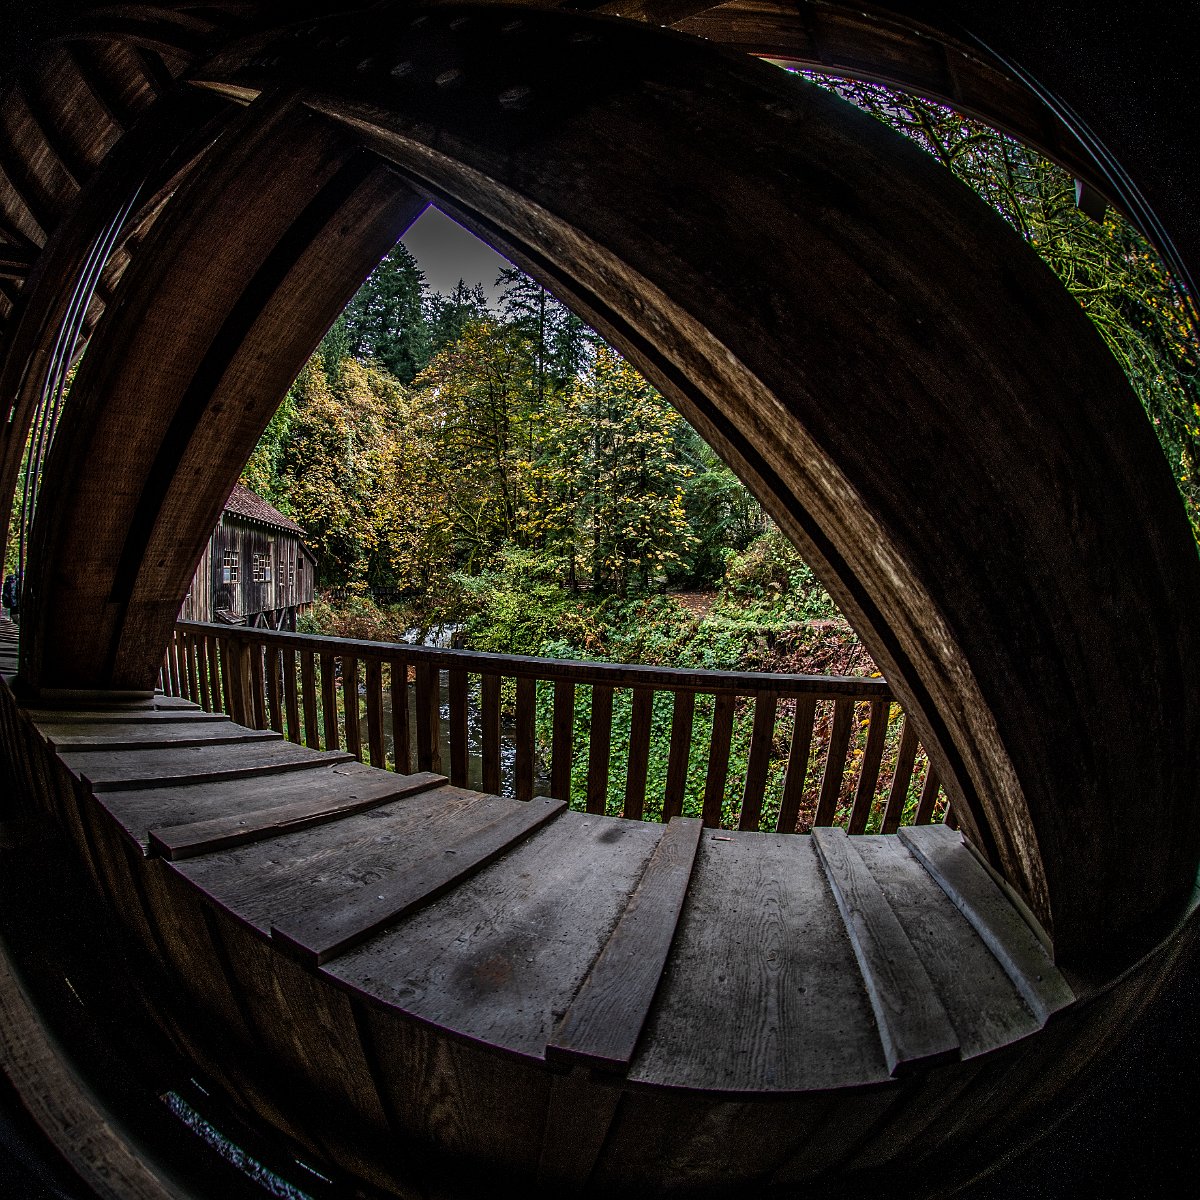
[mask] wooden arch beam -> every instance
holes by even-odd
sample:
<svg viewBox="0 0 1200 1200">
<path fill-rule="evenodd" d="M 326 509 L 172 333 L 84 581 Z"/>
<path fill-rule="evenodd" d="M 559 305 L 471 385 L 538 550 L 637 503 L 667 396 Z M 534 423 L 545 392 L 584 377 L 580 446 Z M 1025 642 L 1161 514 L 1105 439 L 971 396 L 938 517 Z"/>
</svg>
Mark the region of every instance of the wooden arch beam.
<svg viewBox="0 0 1200 1200">
<path fill-rule="evenodd" d="M 49 456 L 31 542 L 24 605 L 21 682 L 33 692 L 151 689 L 163 646 L 194 566 L 251 449 L 299 369 L 362 280 L 425 205 L 392 172 L 329 121 L 283 97 L 266 99 L 248 109 L 171 201 L 122 281 L 122 302 L 104 314 L 72 390 L 70 407 Z"/>
<path fill-rule="evenodd" d="M 768 67 L 662 31 L 564 14 L 449 8 L 319 24 L 227 52 L 203 76 L 224 93 L 263 97 L 154 231 L 79 374 L 72 417 L 52 455 L 36 542 L 21 672 L 34 688 L 145 688 L 218 508 L 279 397 L 353 288 L 423 202 L 355 147 L 367 143 L 566 298 L 666 391 L 755 489 L 836 594 L 936 752 L 966 829 L 1040 915 L 1067 961 L 1121 963 L 1164 931 L 1194 880 L 1200 825 L 1191 792 L 1200 762 L 1200 657 L 1191 617 L 1200 607 L 1200 567 L 1170 476 L 1133 394 L 1088 322 L 1050 274 L 998 218 L 912 147 L 848 107 Z M 309 111 L 270 99 L 277 87 L 304 88 Z"/>
<path fill-rule="evenodd" d="M 1200 837 L 1191 784 L 1200 763 L 1200 659 L 1191 617 L 1200 601 L 1200 571 L 1180 503 L 1157 445 L 1130 388 L 1075 302 L 1003 222 L 927 158 L 862 114 L 772 69 L 659 31 L 560 15 L 444 8 L 355 29 L 350 18 L 224 55 L 203 73 L 214 85 L 250 94 L 283 81 L 306 84 L 310 104 L 340 121 L 577 307 L 661 386 L 737 468 L 818 568 L 938 752 L 965 827 L 1046 923 L 1066 960 L 1122 962 L 1165 928 L 1192 886 Z"/>
</svg>

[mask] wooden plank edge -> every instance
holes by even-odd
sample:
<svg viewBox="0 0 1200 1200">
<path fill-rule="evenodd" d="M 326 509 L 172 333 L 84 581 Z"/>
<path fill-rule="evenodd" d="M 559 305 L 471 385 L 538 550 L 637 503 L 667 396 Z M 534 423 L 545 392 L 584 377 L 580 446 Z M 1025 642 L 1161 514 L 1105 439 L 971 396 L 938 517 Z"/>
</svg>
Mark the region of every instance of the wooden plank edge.
<svg viewBox="0 0 1200 1200">
<path fill-rule="evenodd" d="M 230 769 L 197 771 L 178 775 L 157 774 L 151 777 L 118 778 L 93 780 L 61 760 L 76 778 L 97 793 L 122 790 L 146 790 L 166 786 L 181 786 L 216 781 L 226 781 L 319 768 L 357 760 L 347 752 L 320 752 L 322 757 L 309 760 L 298 760 L 280 763 L 252 764 Z"/>
<path fill-rule="evenodd" d="M 967 846 L 961 835 L 940 824 L 918 827 L 902 827 L 897 835 L 971 925 L 1001 966 L 1040 1024 L 1044 1025 L 1054 1014 L 1076 1002 L 1075 993 L 1053 963 L 1044 945 Z M 1014 929 L 1022 945 L 1014 947 L 987 914 L 967 896 L 948 874 L 937 852 L 939 841 L 946 850 L 963 850 L 963 866 L 994 891 L 996 899 L 1012 913 Z M 1031 974 L 1018 959 L 1015 950 L 1023 951 L 1039 963 L 1039 970 Z"/>
<path fill-rule="evenodd" d="M 312 800 L 289 818 L 279 820 L 280 814 L 295 806 L 294 802 L 286 802 L 230 815 L 150 829 L 148 834 L 149 854 L 178 861 L 272 838 L 349 816 L 433 789 L 448 782 L 445 776 L 429 773 L 419 773 L 408 776 L 393 776 L 394 784 L 388 792 L 361 798 L 353 797 L 331 802 L 323 798 Z M 362 787 L 359 777 L 350 781 L 352 787 Z"/>
<path fill-rule="evenodd" d="M 389 885 L 393 894 L 375 892 L 376 884 L 362 887 L 357 895 L 342 898 L 331 922 L 329 906 L 299 911 L 270 928 L 272 942 L 307 965 L 319 967 L 351 949 L 420 906 L 433 901 L 479 871 L 567 809 L 566 802 L 541 795 L 512 809 L 443 849 L 437 860 L 442 869 L 430 871 L 427 879 L 422 880 L 417 869 Z M 334 925 L 350 926 L 335 933 Z M 362 893 L 374 893 L 365 899 Z"/>
<path fill-rule="evenodd" d="M 43 737 L 54 752 L 102 753 L 150 750 L 188 749 L 283 741 L 282 735 L 270 730 L 244 730 L 239 726 L 234 726 L 239 732 L 212 738 L 182 736 L 165 740 L 130 737 L 114 741 L 94 742 L 66 739 L 59 741 L 53 735 L 43 732 Z"/>
<path fill-rule="evenodd" d="M 613 930 L 576 995 L 546 1044 L 545 1055 L 548 1062 L 577 1063 L 610 1071 L 628 1070 L 661 980 L 691 879 L 703 827 L 701 819 L 676 817 L 668 823 Z M 614 1021 L 613 1006 L 632 990 L 626 1021 Z M 645 921 L 654 922 L 646 938 Z"/>
<path fill-rule="evenodd" d="M 881 888 L 843 829 L 833 827 L 813 829 L 811 834 L 856 957 L 875 1017 L 890 1076 L 917 1067 L 958 1060 L 961 1056 L 960 1040 L 921 960 Z"/>
</svg>

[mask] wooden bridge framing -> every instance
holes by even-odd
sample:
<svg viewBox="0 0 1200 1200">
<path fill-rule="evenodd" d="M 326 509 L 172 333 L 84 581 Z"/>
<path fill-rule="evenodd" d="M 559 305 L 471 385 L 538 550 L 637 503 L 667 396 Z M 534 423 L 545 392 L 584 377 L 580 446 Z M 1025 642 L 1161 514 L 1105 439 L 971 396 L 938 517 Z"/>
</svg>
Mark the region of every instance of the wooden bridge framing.
<svg viewBox="0 0 1200 1200">
<path fill-rule="evenodd" d="M 1200 829 L 1193 782 L 1200 776 L 1200 562 L 1168 472 L 1131 390 L 1085 318 L 1013 233 L 910 145 L 744 52 L 899 82 L 959 103 L 1041 146 L 1147 230 L 1190 289 L 1200 262 L 1194 189 L 1171 184 L 1197 166 L 1192 119 L 1153 91 L 1083 76 L 1059 35 L 1013 0 L 977 12 L 894 3 L 868 14 L 840 3 L 618 1 L 587 13 L 553 3 L 343 7 L 254 3 L 99 5 L 79 0 L 6 42 L 0 151 L 0 500 L 14 493 L 31 427 L 53 410 L 29 537 L 19 648 L 6 635 L 0 705 L 7 855 L 47 845 L 103 898 L 137 996 L 176 995 L 138 1010 L 245 1119 L 354 1181 L 431 1196 L 506 1168 L 530 1186 L 674 1192 L 861 1180 L 994 1162 L 1100 1060 L 1189 946 Z M 445 784 L 296 745 L 267 728 L 285 693 L 241 725 L 153 695 L 190 573 L 245 459 L 288 384 L 361 279 L 430 200 L 488 239 L 602 332 L 689 417 L 795 540 L 865 640 L 924 748 L 961 827 L 850 839 L 830 830 L 802 837 L 564 812 L 560 801 L 471 792 L 453 760 Z M 97 1116 L 78 1155 L 65 1119 L 58 1145 L 102 1194 L 155 1195 L 149 1157 Z M 742 1132 L 768 1108 L 782 1117 L 768 1146 Z M 1121 123 L 1141 113 L 1161 132 L 1152 150 Z M 142 1183 L 104 1183 L 118 1158 Z M 459 943 L 481 903 L 497 916 Z M 61 414 L 59 381 L 79 367 Z"/>
</svg>

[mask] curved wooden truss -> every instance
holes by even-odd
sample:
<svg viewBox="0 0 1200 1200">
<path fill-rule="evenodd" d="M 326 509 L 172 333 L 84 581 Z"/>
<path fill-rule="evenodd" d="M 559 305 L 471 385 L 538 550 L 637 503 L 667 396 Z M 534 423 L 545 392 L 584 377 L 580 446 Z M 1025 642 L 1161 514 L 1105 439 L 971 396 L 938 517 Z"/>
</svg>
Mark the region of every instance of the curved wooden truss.
<svg viewBox="0 0 1200 1200">
<path fill-rule="evenodd" d="M 0 379 L 8 405 L 0 496 L 11 494 L 29 426 L 47 384 L 90 335 L 68 409 L 48 455 L 26 580 L 19 688 L 41 706 L 147 697 L 191 570 L 232 483 L 284 390 L 362 277 L 430 200 L 485 237 L 593 324 L 667 394 L 761 498 L 846 610 L 917 727 L 971 842 L 1052 933 L 1056 961 L 1085 980 L 1109 980 L 1170 934 L 1192 891 L 1200 842 L 1192 788 L 1200 766 L 1200 563 L 1165 465 L 1132 392 L 1082 313 L 1005 225 L 910 146 L 836 100 L 747 57 L 651 26 L 666 21 L 760 53 L 810 61 L 956 98 L 1049 149 L 1136 211 L 1141 198 L 982 50 L 944 32 L 924 61 L 912 52 L 927 33 L 826 8 L 785 14 L 767 6 L 620 5 L 623 20 L 499 4 L 390 8 L 284 25 L 267 5 L 214 22 L 169 6 L 98 10 L 36 69 L 63 72 L 98 116 L 95 136 L 69 135 L 35 75 L 12 86 L 17 121 L 0 132 L 0 311 L 7 323 Z M 61 332 L 90 247 L 135 192 L 148 197 L 103 271 L 76 337 Z M 1132 794 L 1144 819 L 1127 820 Z"/>
</svg>

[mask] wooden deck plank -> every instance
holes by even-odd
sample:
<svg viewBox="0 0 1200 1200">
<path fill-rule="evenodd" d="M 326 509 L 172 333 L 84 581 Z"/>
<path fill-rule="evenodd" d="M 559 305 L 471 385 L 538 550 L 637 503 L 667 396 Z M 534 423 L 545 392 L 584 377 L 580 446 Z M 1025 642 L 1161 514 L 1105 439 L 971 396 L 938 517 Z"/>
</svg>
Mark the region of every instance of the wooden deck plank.
<svg viewBox="0 0 1200 1200">
<path fill-rule="evenodd" d="M 873 875 L 869 871 L 845 831 L 839 828 L 815 828 L 811 835 L 829 879 L 871 1001 L 890 1074 L 903 1068 L 955 1058 L 959 1052 L 959 1039 L 919 957 Z"/>
<path fill-rule="evenodd" d="M 899 838 L 875 835 L 855 838 L 854 847 L 884 893 L 917 952 L 959 1038 L 963 1057 L 968 1059 L 1035 1032 L 1040 1025 L 1002 967 L 960 912 Z"/>
<path fill-rule="evenodd" d="M 349 754 L 323 754 L 279 740 L 225 746 L 147 749 L 113 753 L 93 750 L 65 751 L 58 756 L 68 768 L 96 792 L 141 787 L 156 787 L 167 781 L 176 783 L 197 782 L 221 778 L 227 779 L 318 768 L 330 762 L 350 760 Z"/>
<path fill-rule="evenodd" d="M 182 710 L 153 708 L 137 709 L 103 710 L 69 709 L 24 709 L 25 714 L 40 729 L 49 729 L 64 726 L 136 725 L 141 726 L 202 725 L 229 721 L 228 717 L 220 713 L 186 709 Z"/>
<path fill-rule="evenodd" d="M 323 803 L 337 797 L 390 794 L 397 776 L 376 771 L 351 759 L 315 765 L 312 770 L 246 777 L 227 778 L 162 786 L 100 792 L 96 799 L 144 854 L 149 854 L 149 832 L 151 828 L 242 816 L 248 812 L 288 804 Z"/>
<path fill-rule="evenodd" d="M 438 855 L 427 854 L 401 877 L 382 884 L 374 882 L 331 904 L 317 906 L 272 925 L 271 938 L 311 965 L 322 965 L 383 930 L 409 912 L 439 896 L 491 862 L 566 809 L 565 802 L 548 797 L 538 797 L 506 807 L 484 826 L 471 830 Z"/>
<path fill-rule="evenodd" d="M 1074 993 L 1052 962 L 1040 940 L 963 841 L 961 835 L 943 825 L 900 828 L 898 835 L 966 918 L 1003 967 L 1040 1024 L 1075 1000 Z"/>
<path fill-rule="evenodd" d="M 228 720 L 213 722 L 158 722 L 89 724 L 79 723 L 43 725 L 41 734 L 56 752 L 84 750 L 112 752 L 170 747 L 180 748 L 280 741 L 282 736 L 271 730 L 249 730 Z"/>
<path fill-rule="evenodd" d="M 604 945 L 661 836 L 662 826 L 568 811 L 503 857 L 432 905 L 323 968 L 342 983 L 458 1036 L 540 1061 L 550 1035 Z"/>
<path fill-rule="evenodd" d="M 647 1026 L 628 1075 L 630 1081 L 732 1093 L 797 1092 L 888 1080 L 889 1071 L 845 927 L 811 839 L 807 836 L 706 831 L 702 838 L 690 888 L 672 950 Z"/>
<path fill-rule="evenodd" d="M 244 922 L 268 936 L 272 926 L 302 913 L 333 907 L 365 887 L 374 887 L 375 896 L 385 889 L 378 884 L 404 878 L 428 859 L 441 859 L 471 833 L 518 806 L 518 802 L 444 784 L 395 803 L 385 804 L 327 825 L 295 831 L 274 839 L 176 863 L 170 867 Z"/>
<path fill-rule="evenodd" d="M 700 819 L 676 817 L 669 822 L 626 908 L 574 1001 L 559 1023 L 546 1048 L 546 1058 L 576 1061 L 612 1070 L 624 1070 L 631 1061 L 665 965 L 689 883 L 702 827 Z"/>
<path fill-rule="evenodd" d="M 363 811 L 381 804 L 411 796 L 447 783 L 445 776 L 428 773 L 406 776 L 378 772 L 372 776 L 345 784 L 341 794 L 325 794 L 254 809 L 244 809 L 199 821 L 162 826 L 149 830 L 149 845 L 152 852 L 176 861 L 259 841 Z"/>
</svg>

